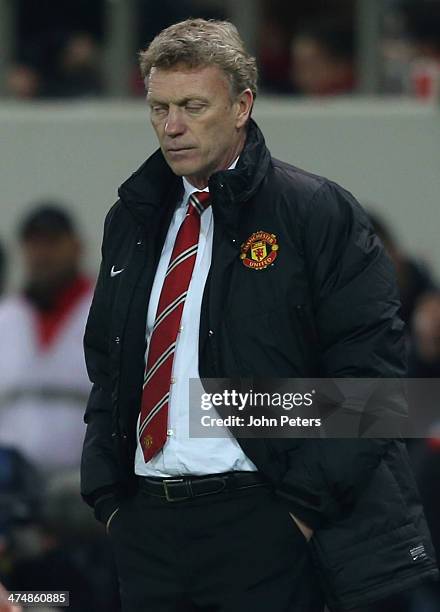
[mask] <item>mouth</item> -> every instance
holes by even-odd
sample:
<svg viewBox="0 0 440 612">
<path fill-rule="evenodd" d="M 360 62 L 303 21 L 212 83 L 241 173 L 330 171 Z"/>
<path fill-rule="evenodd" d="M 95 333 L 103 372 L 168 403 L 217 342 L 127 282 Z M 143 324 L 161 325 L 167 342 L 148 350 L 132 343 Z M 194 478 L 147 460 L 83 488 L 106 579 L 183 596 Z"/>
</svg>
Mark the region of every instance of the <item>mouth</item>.
<svg viewBox="0 0 440 612">
<path fill-rule="evenodd" d="M 195 148 L 189 147 L 188 148 L 168 149 L 166 151 L 166 156 L 170 162 L 178 163 L 189 159 L 193 157 L 194 149 Z"/>
<path fill-rule="evenodd" d="M 178 148 L 170 148 L 166 149 L 168 154 L 169 153 L 172 154 L 177 153 L 181 153 L 189 151 L 194 149 L 191 147 L 180 147 Z"/>
</svg>

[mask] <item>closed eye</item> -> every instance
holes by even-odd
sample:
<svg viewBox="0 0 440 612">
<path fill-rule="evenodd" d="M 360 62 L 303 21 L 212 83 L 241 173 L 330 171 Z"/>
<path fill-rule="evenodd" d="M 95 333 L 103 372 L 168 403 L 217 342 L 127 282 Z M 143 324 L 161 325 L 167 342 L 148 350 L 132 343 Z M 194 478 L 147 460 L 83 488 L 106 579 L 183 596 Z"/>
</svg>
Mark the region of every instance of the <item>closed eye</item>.
<svg viewBox="0 0 440 612">
<path fill-rule="evenodd" d="M 153 105 L 149 108 L 151 108 L 151 112 L 157 115 L 164 114 L 165 114 L 168 112 L 168 108 L 166 106 L 162 105 Z"/>
<path fill-rule="evenodd" d="M 207 106 L 204 104 L 196 104 L 192 103 L 194 104 L 188 104 L 185 106 L 186 110 L 192 111 L 196 111 L 201 110 Z"/>
</svg>

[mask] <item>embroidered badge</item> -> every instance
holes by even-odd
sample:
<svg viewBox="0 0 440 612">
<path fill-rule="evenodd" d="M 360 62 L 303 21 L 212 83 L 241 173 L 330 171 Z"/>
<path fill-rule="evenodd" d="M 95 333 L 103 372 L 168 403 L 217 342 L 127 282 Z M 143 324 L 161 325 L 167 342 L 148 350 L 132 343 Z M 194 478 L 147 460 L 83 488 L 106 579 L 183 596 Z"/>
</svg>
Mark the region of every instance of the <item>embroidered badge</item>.
<svg viewBox="0 0 440 612">
<path fill-rule="evenodd" d="M 151 447 L 153 443 L 153 439 L 151 435 L 148 434 L 144 439 L 143 442 L 145 448 L 147 449 Z"/>
<path fill-rule="evenodd" d="M 271 234 L 263 231 L 259 231 L 252 234 L 241 246 L 241 253 L 240 258 L 245 266 L 255 270 L 261 270 L 267 267 L 273 263 L 277 256 L 279 247 L 277 243 L 277 239 L 275 234 Z"/>
</svg>

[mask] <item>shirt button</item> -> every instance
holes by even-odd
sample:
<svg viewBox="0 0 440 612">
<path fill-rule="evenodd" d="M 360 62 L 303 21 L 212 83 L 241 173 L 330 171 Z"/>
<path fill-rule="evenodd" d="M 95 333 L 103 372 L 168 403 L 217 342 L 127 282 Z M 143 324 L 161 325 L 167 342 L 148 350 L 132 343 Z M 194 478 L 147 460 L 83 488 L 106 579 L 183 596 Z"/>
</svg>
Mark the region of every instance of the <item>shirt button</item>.
<svg viewBox="0 0 440 612">
<path fill-rule="evenodd" d="M 167 435 L 169 436 L 173 436 L 174 434 L 173 430 L 172 429 L 168 429 L 167 431 Z"/>
<path fill-rule="evenodd" d="M 214 335 L 214 331 L 213 330 L 209 330 L 208 335 L 209 333 L 210 338 L 211 337 Z"/>
<path fill-rule="evenodd" d="M 179 332 L 182 332 L 184 328 L 183 325 L 180 325 L 179 328 Z"/>
<path fill-rule="evenodd" d="M 174 377 L 172 377 L 170 381 L 171 384 L 174 384 L 176 382 L 176 378 Z"/>
</svg>

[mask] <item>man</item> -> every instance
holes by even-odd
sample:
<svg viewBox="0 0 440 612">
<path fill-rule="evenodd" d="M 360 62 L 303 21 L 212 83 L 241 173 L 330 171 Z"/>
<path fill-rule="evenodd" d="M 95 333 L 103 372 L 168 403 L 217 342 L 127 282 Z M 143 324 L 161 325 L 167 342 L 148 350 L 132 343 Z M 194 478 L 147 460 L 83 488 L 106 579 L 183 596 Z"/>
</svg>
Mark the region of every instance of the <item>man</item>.
<svg viewBox="0 0 440 612">
<path fill-rule="evenodd" d="M 92 281 L 81 272 L 82 245 L 72 219 L 59 205 L 51 202 L 42 202 L 29 212 L 23 220 L 19 229 L 20 246 L 23 257 L 25 278 L 23 290 L 0 301 L 0 332 L 3 340 L 0 349 L 0 444 L 17 448 L 38 468 L 48 473 L 62 469 L 79 469 L 84 426 L 78 416 L 86 403 L 90 390 L 83 354 L 82 336 L 92 297 Z"/>
<path fill-rule="evenodd" d="M 258 127 L 250 118 L 256 92 L 256 67 L 232 24 L 196 19 L 170 26 L 155 38 L 141 58 L 152 122 L 161 147 L 119 188 L 119 200 L 106 217 L 100 274 L 85 333 L 86 360 L 93 387 L 85 417 L 87 428 L 82 461 L 82 495 L 107 528 L 114 547 L 124 611 L 172 612 L 189 601 L 202 609 L 229 612 L 270 610 L 321 612 L 324 596 L 333 610 L 347 610 L 436 576 L 431 545 L 402 442 L 393 440 L 335 440 L 190 438 L 188 434 L 188 378 L 351 376 L 403 376 L 402 325 L 396 314 L 399 306 L 393 273 L 366 217 L 352 196 L 335 184 L 271 158 Z M 409 551 L 419 546 L 416 560 Z"/>
<path fill-rule="evenodd" d="M 300 95 L 311 96 L 323 96 L 346 95 L 352 93 L 355 88 L 355 39 L 352 27 L 339 20 L 319 20 L 318 24 L 315 19 L 311 24 L 303 26 L 295 34 L 291 43 L 291 76 L 293 85 Z"/>
</svg>

